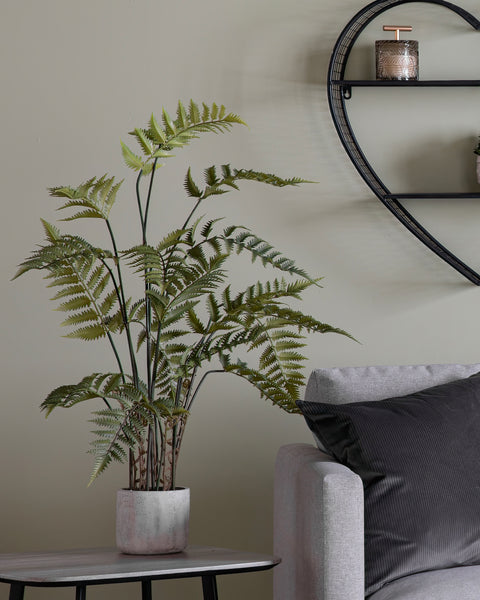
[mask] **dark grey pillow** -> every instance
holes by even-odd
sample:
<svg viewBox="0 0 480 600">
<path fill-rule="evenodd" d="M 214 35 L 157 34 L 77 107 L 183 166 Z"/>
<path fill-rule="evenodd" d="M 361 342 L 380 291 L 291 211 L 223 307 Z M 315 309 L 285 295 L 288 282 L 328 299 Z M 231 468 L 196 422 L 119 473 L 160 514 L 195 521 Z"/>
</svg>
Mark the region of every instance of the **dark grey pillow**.
<svg viewBox="0 0 480 600">
<path fill-rule="evenodd" d="M 365 494 L 365 561 L 366 595 L 371 594 L 390 581 L 413 573 L 464 565 L 480 564 L 480 372 L 471 377 L 432 387 L 407 396 L 376 401 L 335 405 L 313 402 L 297 402 L 309 427 L 336 459 L 347 466 L 363 479 Z"/>
</svg>

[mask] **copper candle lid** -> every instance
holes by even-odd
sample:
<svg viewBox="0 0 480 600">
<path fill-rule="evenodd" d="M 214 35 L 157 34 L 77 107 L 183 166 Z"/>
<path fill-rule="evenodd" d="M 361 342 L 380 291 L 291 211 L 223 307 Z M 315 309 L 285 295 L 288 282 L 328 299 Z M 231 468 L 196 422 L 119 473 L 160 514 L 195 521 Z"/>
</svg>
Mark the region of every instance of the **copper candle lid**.
<svg viewBox="0 0 480 600">
<path fill-rule="evenodd" d="M 418 80 L 418 41 L 412 40 L 400 40 L 400 31 L 412 31 L 413 27 L 409 26 L 385 25 L 382 30 L 395 32 L 395 40 L 379 40 L 375 42 L 376 54 L 376 78 L 379 80 Z"/>
</svg>

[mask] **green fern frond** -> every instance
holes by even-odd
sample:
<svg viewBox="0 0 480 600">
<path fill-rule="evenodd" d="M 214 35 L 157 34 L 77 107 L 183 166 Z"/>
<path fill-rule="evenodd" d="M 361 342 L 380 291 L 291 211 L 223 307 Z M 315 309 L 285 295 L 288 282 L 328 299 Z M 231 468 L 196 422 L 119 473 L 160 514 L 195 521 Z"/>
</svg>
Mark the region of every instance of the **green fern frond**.
<svg viewBox="0 0 480 600">
<path fill-rule="evenodd" d="M 237 181 L 246 180 L 254 181 L 278 187 L 296 186 L 302 183 L 312 183 L 310 181 L 295 177 L 287 179 L 272 174 L 252 170 L 240 169 L 235 169 L 227 164 L 221 166 L 223 178 L 219 179 L 215 165 L 205 169 L 204 174 L 205 186 L 203 192 L 193 180 L 190 168 L 187 174 L 184 185 L 188 195 L 192 197 L 204 199 L 210 196 L 223 194 L 229 191 L 229 187 L 238 190 Z"/>
<path fill-rule="evenodd" d="M 164 107 L 162 110 L 162 118 L 163 124 L 168 136 L 169 136 L 173 138 L 178 135 L 177 134 L 177 129 L 175 125 L 175 124 L 168 113 Z M 186 130 L 186 127 L 181 128 Z"/>
<path fill-rule="evenodd" d="M 211 292 L 207 297 L 206 304 L 211 323 L 215 323 L 219 321 L 221 317 L 221 312 L 219 304 Z"/>
<path fill-rule="evenodd" d="M 283 381 L 278 382 L 274 377 L 264 375 L 258 370 L 248 367 L 246 363 L 239 361 L 234 364 L 228 363 L 224 357 L 223 364 L 226 372 L 233 373 L 245 379 L 259 391 L 261 396 L 267 399 L 287 412 L 292 413 L 298 413 L 300 412 L 295 403 L 299 396 L 299 390 L 304 384 L 304 377 L 300 374 L 293 376 L 288 380 L 287 384 Z"/>
<path fill-rule="evenodd" d="M 63 337 L 74 339 L 81 339 L 85 341 L 95 341 L 106 336 L 106 329 L 104 325 L 97 324 L 93 324 L 80 328 L 68 333 Z"/>
<path fill-rule="evenodd" d="M 199 198 L 202 196 L 202 192 L 193 180 L 191 172 L 191 168 L 189 168 L 185 177 L 184 184 L 184 188 L 190 197 Z"/>
<path fill-rule="evenodd" d="M 195 124 L 199 123 L 201 119 L 199 109 L 197 104 L 192 100 L 190 100 L 189 107 L 189 119 L 191 123 Z"/>
<path fill-rule="evenodd" d="M 102 399 L 106 396 L 114 389 L 122 384 L 122 375 L 117 373 L 108 373 L 104 374 L 98 373 L 94 373 L 91 375 L 83 378 L 79 383 L 70 385 L 63 385 L 53 390 L 41 404 L 41 410 L 46 412 L 46 417 L 57 407 L 69 408 L 81 402 L 93 399 Z"/>
<path fill-rule="evenodd" d="M 178 127 L 182 129 L 185 129 L 189 126 L 189 122 L 187 114 L 183 105 L 181 102 L 178 102 L 177 109 L 177 118 L 176 122 Z"/>
<path fill-rule="evenodd" d="M 97 313 L 93 309 L 89 309 L 82 312 L 78 312 L 73 315 L 69 317 L 64 321 L 63 321 L 62 325 L 67 326 L 80 325 L 78 324 L 86 323 L 97 320 Z"/>
<path fill-rule="evenodd" d="M 91 340 L 106 336 L 109 330 L 108 314 L 117 300 L 115 290 L 111 285 L 113 281 L 111 272 L 106 269 L 105 260 L 111 257 L 110 253 L 93 247 L 80 237 L 62 235 L 54 228 L 44 221 L 44 227 L 50 242 L 33 253 L 21 266 L 16 276 L 33 269 L 46 271 L 45 278 L 50 280 L 48 287 L 60 288 L 53 297 L 54 301 L 65 300 L 58 305 L 57 310 L 76 313 L 62 323 L 67 326 L 88 322 L 86 326 L 70 333 L 65 336 Z"/>
<path fill-rule="evenodd" d="M 186 301 L 181 304 L 175 305 L 175 307 L 166 311 L 163 316 L 163 323 L 164 327 L 169 327 L 174 324 L 178 322 L 191 310 L 196 307 L 199 301 Z"/>
<path fill-rule="evenodd" d="M 122 153 L 126 166 L 130 168 L 135 171 L 141 170 L 144 166 L 144 162 L 141 157 L 132 152 L 128 146 L 122 142 L 121 143 Z"/>
<path fill-rule="evenodd" d="M 157 121 L 153 113 L 152 114 L 149 123 L 149 127 L 146 133 L 150 140 L 160 146 L 166 143 L 167 139 L 167 134 L 162 128 Z"/>
<path fill-rule="evenodd" d="M 254 181 L 278 187 L 297 186 L 303 183 L 314 183 L 316 182 L 296 177 L 285 179 L 273 174 L 266 173 L 249 169 L 242 169 L 238 170 L 234 170 L 235 179 Z"/>
<path fill-rule="evenodd" d="M 155 149 L 151 141 L 148 139 L 145 131 L 139 128 L 135 128 L 133 134 L 136 138 L 142 148 L 145 155 L 150 156 L 153 154 Z"/>
<path fill-rule="evenodd" d="M 319 321 L 313 317 L 305 314 L 300 311 L 294 310 L 288 307 L 271 307 L 266 308 L 265 313 L 276 318 L 281 319 L 283 323 L 288 323 L 291 327 L 295 327 L 300 332 L 305 331 L 311 333 L 320 333 L 324 334 L 329 333 L 333 333 L 347 337 L 355 341 L 357 341 L 353 336 L 344 330 Z"/>
<path fill-rule="evenodd" d="M 83 209 L 72 215 L 61 220 L 66 221 L 71 221 L 83 218 L 97 218 L 108 220 L 110 212 L 116 200 L 117 194 L 123 182 L 123 180 L 115 184 L 115 178 L 104 175 L 102 177 L 90 179 L 76 188 L 62 187 L 50 188 L 50 195 L 53 197 L 68 198 L 70 200 L 58 208 L 62 210 L 73 208 L 78 208 Z"/>
<path fill-rule="evenodd" d="M 297 267 L 294 261 L 274 250 L 273 246 L 244 227 L 226 227 L 223 233 L 224 239 L 228 248 L 235 249 L 238 254 L 246 251 L 251 254 L 252 262 L 258 259 L 261 261 L 263 266 L 269 265 L 274 268 L 302 278 L 312 284 L 317 284 L 322 279 L 312 279 L 304 269 Z"/>
<path fill-rule="evenodd" d="M 198 334 L 203 335 L 207 332 L 207 327 L 201 321 L 197 314 L 192 310 L 188 311 L 186 316 L 187 322 L 193 332 Z"/>
</svg>

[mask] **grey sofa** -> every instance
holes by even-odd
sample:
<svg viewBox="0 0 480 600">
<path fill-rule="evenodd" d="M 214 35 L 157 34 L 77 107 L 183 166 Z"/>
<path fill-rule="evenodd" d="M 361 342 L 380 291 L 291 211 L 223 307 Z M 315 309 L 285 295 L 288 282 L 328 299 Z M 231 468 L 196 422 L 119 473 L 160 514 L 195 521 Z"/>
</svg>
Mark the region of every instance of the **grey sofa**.
<svg viewBox="0 0 480 600">
<path fill-rule="evenodd" d="M 274 553 L 282 558 L 282 562 L 274 571 L 274 600 L 363 600 L 365 596 L 364 527 L 364 487 L 360 477 L 317 446 L 299 443 L 282 447 L 278 453 L 275 470 L 274 513 Z M 411 394 L 420 390 L 469 377 L 480 370 L 480 364 L 468 365 L 423 365 L 387 367 L 353 367 L 315 370 L 312 374 L 307 385 L 305 399 L 309 402 L 319 402 L 333 404 L 374 401 Z M 369 600 L 480 600 L 480 565 L 424 570 L 391 581 L 369 596 Z M 477 465 L 480 472 L 480 455 Z"/>
</svg>

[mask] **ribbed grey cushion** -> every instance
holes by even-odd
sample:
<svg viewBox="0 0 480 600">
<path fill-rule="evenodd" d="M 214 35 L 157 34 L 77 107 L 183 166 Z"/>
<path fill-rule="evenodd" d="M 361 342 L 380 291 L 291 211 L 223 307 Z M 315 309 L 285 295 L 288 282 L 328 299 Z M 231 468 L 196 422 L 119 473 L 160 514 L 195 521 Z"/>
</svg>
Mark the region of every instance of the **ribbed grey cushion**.
<svg viewBox="0 0 480 600">
<path fill-rule="evenodd" d="M 322 402 L 333 404 L 380 400 L 386 398 L 408 394 L 432 386 L 467 377 L 480 371 L 480 363 L 466 365 L 458 364 L 371 366 L 323 368 L 315 369 L 311 374 L 307 383 L 304 400 L 310 402 Z M 317 445 L 323 451 L 328 451 L 316 435 L 312 432 Z"/>
<path fill-rule="evenodd" d="M 310 427 L 337 459 L 362 477 L 365 489 L 365 529 L 366 593 L 372 593 L 396 579 L 419 572 L 480 563 L 480 471 L 478 467 L 480 452 L 480 373 L 466 378 L 459 379 L 407 395 L 389 399 L 342 404 L 298 402 Z"/>
</svg>

